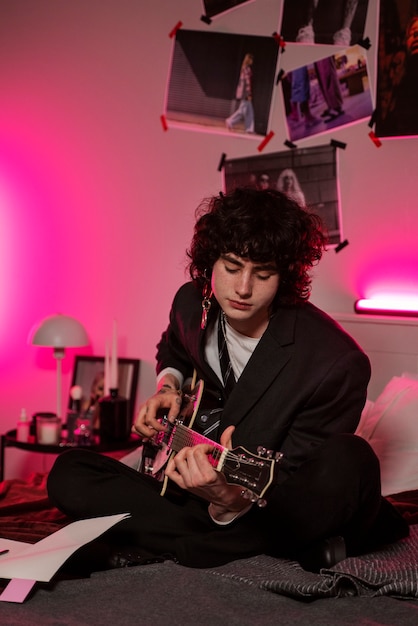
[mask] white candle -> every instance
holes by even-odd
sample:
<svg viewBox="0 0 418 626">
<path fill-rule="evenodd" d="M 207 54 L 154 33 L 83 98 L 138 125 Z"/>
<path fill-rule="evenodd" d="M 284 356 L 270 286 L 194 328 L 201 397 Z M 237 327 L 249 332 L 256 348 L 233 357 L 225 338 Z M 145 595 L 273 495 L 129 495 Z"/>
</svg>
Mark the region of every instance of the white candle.
<svg viewBox="0 0 418 626">
<path fill-rule="evenodd" d="M 37 420 L 37 443 L 45 445 L 55 445 L 59 444 L 61 431 L 61 420 L 58 418 L 43 419 L 38 417 Z"/>
<path fill-rule="evenodd" d="M 118 389 L 118 368 L 117 345 L 117 323 L 114 319 L 113 325 L 112 346 L 111 350 L 110 363 L 110 389 Z"/>
<path fill-rule="evenodd" d="M 111 386 L 110 383 L 110 369 L 109 348 L 109 344 L 107 340 L 106 339 L 105 348 L 105 353 L 104 376 L 104 396 L 108 396 L 110 392 L 109 391 Z"/>
</svg>

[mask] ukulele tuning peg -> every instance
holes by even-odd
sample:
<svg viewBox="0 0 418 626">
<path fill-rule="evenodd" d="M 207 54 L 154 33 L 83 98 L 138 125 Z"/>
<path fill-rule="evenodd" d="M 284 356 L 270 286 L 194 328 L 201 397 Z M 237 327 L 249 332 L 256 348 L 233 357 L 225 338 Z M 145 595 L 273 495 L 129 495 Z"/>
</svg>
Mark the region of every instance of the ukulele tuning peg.
<svg viewBox="0 0 418 626">
<path fill-rule="evenodd" d="M 266 456 L 267 452 L 267 450 L 266 448 L 262 446 L 258 446 L 257 449 L 257 454 L 261 456 Z"/>
<path fill-rule="evenodd" d="M 257 504 L 258 507 L 263 508 L 267 505 L 267 501 L 266 500 L 262 498 L 258 498 L 256 494 L 247 489 L 243 489 L 241 492 L 241 497 L 255 504 Z"/>
</svg>

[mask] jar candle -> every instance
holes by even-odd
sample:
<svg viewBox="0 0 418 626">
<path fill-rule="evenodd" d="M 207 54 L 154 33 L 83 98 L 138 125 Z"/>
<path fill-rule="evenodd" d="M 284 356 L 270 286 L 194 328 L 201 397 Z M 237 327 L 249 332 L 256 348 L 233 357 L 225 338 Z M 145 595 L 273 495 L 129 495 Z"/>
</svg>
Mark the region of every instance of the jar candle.
<svg viewBox="0 0 418 626">
<path fill-rule="evenodd" d="M 58 417 L 42 417 L 38 416 L 36 421 L 37 437 L 37 443 L 44 445 L 58 445 L 60 441 L 61 431 L 61 419 Z"/>
</svg>

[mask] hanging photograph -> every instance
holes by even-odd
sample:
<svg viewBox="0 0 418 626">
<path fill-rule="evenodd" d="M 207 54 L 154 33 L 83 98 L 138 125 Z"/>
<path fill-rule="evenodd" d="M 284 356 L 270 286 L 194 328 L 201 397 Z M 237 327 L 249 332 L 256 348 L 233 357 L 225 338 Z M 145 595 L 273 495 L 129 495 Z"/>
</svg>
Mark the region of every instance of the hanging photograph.
<svg viewBox="0 0 418 626">
<path fill-rule="evenodd" d="M 204 13 L 206 17 L 211 18 L 228 12 L 242 5 L 247 4 L 255 0 L 203 0 Z"/>
<path fill-rule="evenodd" d="M 302 205 L 306 205 L 308 209 L 320 216 L 328 232 L 329 246 L 337 246 L 343 239 L 339 197 L 337 152 L 335 147 L 325 145 L 310 148 L 289 150 L 246 158 L 226 160 L 222 171 L 223 175 L 223 190 L 228 192 L 237 187 L 252 187 L 258 189 L 278 189 Z"/>
<path fill-rule="evenodd" d="M 380 9 L 377 84 L 375 130 L 375 134 L 381 138 L 417 136 L 418 132 L 418 2 L 414 0 L 381 0 Z"/>
<path fill-rule="evenodd" d="M 348 47 L 359 42 L 363 38 L 369 0 L 284 0 L 283 13 L 280 32 L 285 41 L 307 44 L 328 44 Z"/>
<path fill-rule="evenodd" d="M 254 36 L 211 32 L 194 31 L 179 29 L 174 44 L 166 96 L 165 115 L 168 125 L 195 130 L 250 137 L 266 136 L 268 130 L 278 56 L 278 45 L 273 37 Z"/>
<path fill-rule="evenodd" d="M 373 109 L 365 49 L 357 45 L 286 73 L 281 82 L 288 137 L 292 142 L 308 137 L 328 132 L 342 126 L 350 125 L 363 119 L 371 117 Z"/>
</svg>

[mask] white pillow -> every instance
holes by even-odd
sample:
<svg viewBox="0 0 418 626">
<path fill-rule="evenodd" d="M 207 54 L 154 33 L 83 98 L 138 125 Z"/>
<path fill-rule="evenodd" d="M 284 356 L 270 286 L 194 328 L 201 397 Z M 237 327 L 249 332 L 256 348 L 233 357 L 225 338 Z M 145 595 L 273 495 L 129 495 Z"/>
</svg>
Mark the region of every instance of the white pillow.
<svg viewBox="0 0 418 626">
<path fill-rule="evenodd" d="M 363 415 L 356 433 L 366 439 L 371 445 L 379 459 L 381 467 L 382 495 L 388 495 L 418 489 L 418 380 L 405 375 L 392 378 L 376 401 L 370 405 L 366 405 Z"/>
<path fill-rule="evenodd" d="M 367 399 L 364 406 L 359 423 L 355 432 L 356 434 L 364 438 L 368 438 L 364 435 L 364 431 L 367 427 L 369 417 L 374 405 L 374 402 L 368 399 Z"/>
</svg>

